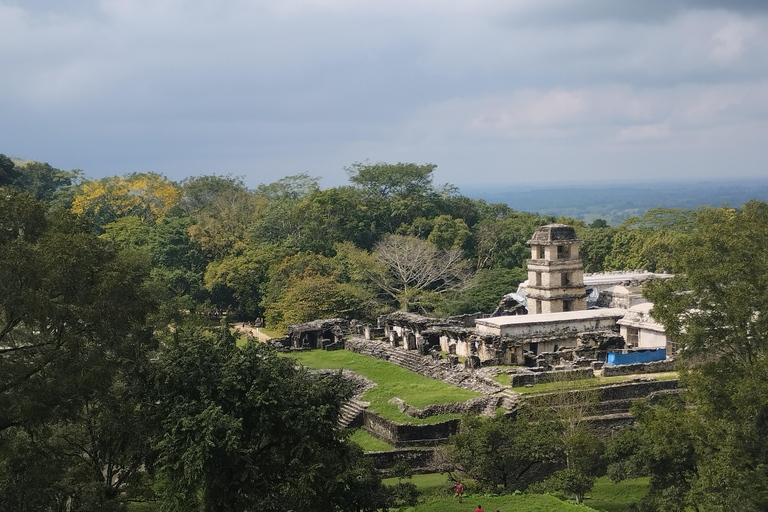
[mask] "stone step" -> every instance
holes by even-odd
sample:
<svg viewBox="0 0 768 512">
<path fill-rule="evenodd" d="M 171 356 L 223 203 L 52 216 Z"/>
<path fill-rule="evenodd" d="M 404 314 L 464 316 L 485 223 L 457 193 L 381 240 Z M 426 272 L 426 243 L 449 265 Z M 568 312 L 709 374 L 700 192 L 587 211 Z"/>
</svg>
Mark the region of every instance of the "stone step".
<svg viewBox="0 0 768 512">
<path fill-rule="evenodd" d="M 361 425 L 362 415 L 363 410 L 368 407 L 369 402 L 364 402 L 353 398 L 344 404 L 342 405 L 338 422 L 338 426 L 343 429 Z"/>
<path fill-rule="evenodd" d="M 494 417 L 497 410 L 502 400 L 500 399 L 491 399 L 488 403 L 484 409 L 481 413 L 482 416 L 490 417 Z"/>
</svg>

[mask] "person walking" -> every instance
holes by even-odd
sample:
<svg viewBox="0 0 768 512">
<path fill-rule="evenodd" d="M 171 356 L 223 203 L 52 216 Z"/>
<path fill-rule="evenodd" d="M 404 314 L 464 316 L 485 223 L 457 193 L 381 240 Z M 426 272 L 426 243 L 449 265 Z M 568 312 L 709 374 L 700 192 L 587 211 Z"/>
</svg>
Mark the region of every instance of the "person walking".
<svg viewBox="0 0 768 512">
<path fill-rule="evenodd" d="M 458 498 L 458 503 L 462 503 L 463 492 L 464 490 L 463 484 L 459 481 L 455 486 L 455 491 Z"/>
</svg>

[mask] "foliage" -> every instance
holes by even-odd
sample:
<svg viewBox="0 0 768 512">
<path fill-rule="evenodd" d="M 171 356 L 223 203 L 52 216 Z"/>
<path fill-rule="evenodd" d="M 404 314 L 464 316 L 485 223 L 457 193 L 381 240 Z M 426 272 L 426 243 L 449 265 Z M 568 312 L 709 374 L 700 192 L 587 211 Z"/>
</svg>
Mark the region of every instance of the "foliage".
<svg viewBox="0 0 768 512">
<path fill-rule="evenodd" d="M 554 462 L 559 459 L 559 425 L 551 418 L 538 417 L 534 419 L 528 411 L 523 411 L 514 419 L 499 416 L 488 419 L 469 413 L 462 416 L 459 432 L 451 438 L 448 450 L 449 457 L 465 473 L 475 480 L 493 489 L 500 486 L 507 491 L 524 488 L 531 482 L 529 472 L 536 464 Z"/>
<path fill-rule="evenodd" d="M 336 426 L 341 404 L 350 394 L 349 386 L 338 375 L 321 378 L 295 366 L 292 360 L 279 357 L 269 346 L 250 343 L 239 349 L 226 329 L 211 337 L 200 331 L 179 330 L 167 344 L 158 364 L 156 411 L 162 417 L 163 435 L 157 446 L 159 451 L 158 472 L 164 484 L 162 494 L 169 510 L 330 510 L 375 510 L 379 496 L 373 496 L 378 478 Z"/>
<path fill-rule="evenodd" d="M 766 351 L 766 299 L 768 295 L 768 260 L 765 256 L 768 251 L 768 204 L 752 201 L 739 210 L 724 208 L 702 210 L 696 213 L 693 228 L 675 241 L 674 264 L 681 271 L 668 282 L 648 284 L 646 294 L 655 304 L 652 313 L 665 327 L 678 349 L 686 369 L 680 378 L 687 391 L 686 400 L 696 406 L 692 408 L 661 403 L 637 410 L 639 427 L 621 440 L 621 446 L 610 450 L 615 453 L 612 472 L 618 476 L 646 473 L 651 476 L 651 488 L 642 505 L 648 509 L 683 510 L 687 505 L 711 511 L 738 510 L 751 511 L 764 510 L 768 505 L 768 456 L 762 440 L 767 429 L 768 355 Z"/>
<path fill-rule="evenodd" d="M 237 255 L 242 252 L 250 238 L 251 225 L 261 214 L 265 207 L 265 202 L 257 198 L 245 188 L 233 186 L 224 188 L 206 201 L 205 206 L 196 217 L 196 222 L 189 229 L 191 239 L 202 247 L 210 259 L 222 259 L 230 255 Z"/>
<path fill-rule="evenodd" d="M 500 268 L 482 269 L 469 280 L 463 289 L 443 294 L 443 301 L 439 306 L 437 314 L 447 316 L 467 314 L 478 312 L 490 313 L 494 312 L 503 296 L 511 292 L 516 291 L 519 284 L 527 279 L 527 273 L 521 268 L 512 269 Z"/>
<path fill-rule="evenodd" d="M 301 253 L 287 257 L 270 267 L 267 291 L 262 301 L 267 324 L 278 329 L 283 329 L 288 325 L 306 322 L 320 318 L 336 317 L 357 318 L 370 318 L 377 304 L 372 292 L 365 282 L 361 282 L 358 250 L 348 246 L 337 246 L 339 257 L 330 258 L 312 253 Z"/>
<path fill-rule="evenodd" d="M 512 494 L 499 496 L 492 495 L 488 496 L 473 496 L 474 501 L 470 502 L 466 495 L 463 503 L 459 503 L 455 498 L 443 498 L 431 500 L 424 504 L 404 509 L 405 512 L 465 512 L 472 509 L 478 505 L 482 505 L 483 509 L 489 512 L 497 510 L 510 511 L 508 510 L 531 512 L 595 512 L 592 508 L 562 501 L 552 495 L 521 494 Z"/>
<path fill-rule="evenodd" d="M 6 510 L 26 510 L 29 506 L 42 510 L 58 510 L 66 504 L 74 510 L 118 509 L 130 493 L 142 487 L 140 468 L 147 458 L 147 440 L 154 426 L 140 410 L 148 364 L 148 351 L 154 346 L 143 322 L 154 306 L 142 286 L 147 273 L 146 260 L 138 261 L 117 252 L 111 244 L 92 233 L 89 224 L 60 209 L 47 212 L 44 204 L 25 194 L 8 194 L 0 200 L 0 391 L 0 501 Z"/>
<path fill-rule="evenodd" d="M 165 215 L 179 203 L 180 191 L 176 185 L 163 176 L 153 173 L 135 173 L 125 176 L 110 177 L 95 181 L 87 181 L 81 184 L 78 192 L 74 197 L 71 209 L 75 214 L 86 214 L 93 218 L 96 226 L 103 226 L 125 216 L 136 216 L 151 225 Z"/>
<path fill-rule="evenodd" d="M 196 215 L 207 209 L 219 196 L 228 191 L 243 190 L 246 188 L 241 178 L 229 176 L 209 175 L 190 177 L 183 180 L 180 185 L 182 194 L 179 205 L 187 215 Z"/>
<path fill-rule="evenodd" d="M 610 441 L 607 446 L 605 456 L 609 463 L 608 476 L 614 481 L 650 475 L 650 484 L 648 493 L 641 502 L 643 509 L 655 510 L 659 508 L 684 511 L 686 507 L 696 504 L 688 498 L 692 484 L 696 477 L 696 464 L 695 449 L 692 436 L 692 415 L 683 408 L 681 403 L 673 397 L 654 406 L 647 404 L 639 404 L 632 409 L 638 420 L 638 424 L 624 431 Z"/>
<path fill-rule="evenodd" d="M 527 241 L 531 238 L 537 227 L 553 221 L 552 217 L 542 217 L 532 214 L 504 210 L 503 210 L 500 217 L 494 216 L 481 220 L 473 229 L 477 268 L 509 268 L 522 267 L 526 259 L 530 257 L 530 249 L 527 245 Z"/>
<path fill-rule="evenodd" d="M 55 168 L 46 163 L 31 161 L 16 161 L 0 153 L 0 187 L 6 186 L 22 192 L 29 193 L 39 200 L 50 202 L 54 202 L 59 206 L 68 206 L 71 201 L 71 192 L 73 187 L 80 179 L 83 173 L 79 170 L 64 171 Z"/>
<path fill-rule="evenodd" d="M 394 197 L 403 198 L 422 196 L 432 189 L 432 173 L 437 165 L 429 164 L 422 165 L 403 163 L 392 164 L 382 163 L 369 164 L 357 162 L 346 168 L 348 174 L 352 183 L 362 188 L 368 195 L 385 198 L 390 198 Z"/>
<path fill-rule="evenodd" d="M 458 289 L 471 277 L 471 270 L 467 261 L 463 259 L 461 250 L 455 249 L 441 250 L 430 242 L 413 237 L 398 235 L 389 235 L 378 244 L 373 255 L 386 266 L 386 273 L 371 272 L 368 277 L 381 289 L 397 301 L 401 310 L 408 311 L 416 307 L 423 307 L 426 295 L 444 293 Z"/>
</svg>

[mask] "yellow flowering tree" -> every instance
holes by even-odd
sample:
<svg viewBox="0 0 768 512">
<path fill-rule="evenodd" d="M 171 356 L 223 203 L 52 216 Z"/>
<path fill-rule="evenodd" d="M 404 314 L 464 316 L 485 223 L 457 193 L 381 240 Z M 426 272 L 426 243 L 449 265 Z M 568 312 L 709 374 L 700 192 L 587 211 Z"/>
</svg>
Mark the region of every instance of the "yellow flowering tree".
<svg viewBox="0 0 768 512">
<path fill-rule="evenodd" d="M 86 214 L 92 217 L 97 225 L 102 226 L 126 216 L 135 216 L 149 224 L 153 224 L 168 213 L 168 211 L 179 203 L 181 192 L 177 185 L 163 176 L 155 173 L 135 173 L 130 175 L 109 177 L 98 180 L 87 181 L 81 184 L 79 192 L 75 195 L 71 209 L 75 214 Z"/>
</svg>

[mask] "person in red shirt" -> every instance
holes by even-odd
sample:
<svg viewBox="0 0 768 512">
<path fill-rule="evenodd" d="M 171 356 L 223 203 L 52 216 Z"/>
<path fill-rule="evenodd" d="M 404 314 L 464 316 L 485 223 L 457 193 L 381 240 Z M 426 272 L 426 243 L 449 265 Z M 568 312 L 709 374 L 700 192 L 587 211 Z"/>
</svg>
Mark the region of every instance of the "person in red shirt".
<svg viewBox="0 0 768 512">
<path fill-rule="evenodd" d="M 481 506 L 482 505 L 478 505 L 477 510 L 476 508 L 474 512 L 484 512 Z"/>
<path fill-rule="evenodd" d="M 463 490 L 464 490 L 463 486 L 461 482 L 457 482 L 455 486 L 455 491 L 457 495 L 458 498 L 458 502 L 461 503 L 462 501 Z"/>
</svg>

